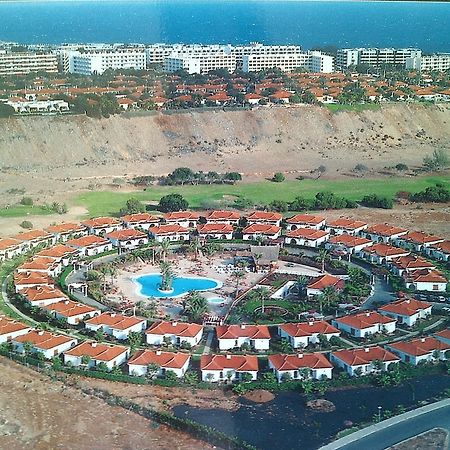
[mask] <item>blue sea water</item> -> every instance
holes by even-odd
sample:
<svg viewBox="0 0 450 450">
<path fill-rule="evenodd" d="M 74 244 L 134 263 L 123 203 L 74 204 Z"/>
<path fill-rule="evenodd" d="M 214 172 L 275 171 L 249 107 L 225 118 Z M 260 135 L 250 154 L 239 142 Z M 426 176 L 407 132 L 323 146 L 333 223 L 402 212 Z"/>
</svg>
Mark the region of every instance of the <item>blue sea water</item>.
<svg viewBox="0 0 450 450">
<path fill-rule="evenodd" d="M 245 43 L 256 41 L 268 44 L 298 44 L 308 48 L 319 45 L 333 45 L 339 47 L 372 46 L 399 47 L 416 46 L 426 51 L 450 51 L 450 3 L 418 2 L 373 2 L 230 0 L 155 0 L 151 1 L 70 1 L 0 2 L 0 40 L 25 43 L 98 42 L 155 43 Z"/>
<path fill-rule="evenodd" d="M 139 286 L 141 295 L 148 297 L 163 298 L 168 298 L 177 297 L 192 291 L 204 291 L 213 289 L 220 287 L 220 283 L 216 280 L 200 277 L 175 277 L 172 283 L 173 290 L 169 293 L 160 291 L 159 286 L 161 285 L 162 279 L 161 274 L 147 274 L 136 278 L 135 281 Z"/>
</svg>

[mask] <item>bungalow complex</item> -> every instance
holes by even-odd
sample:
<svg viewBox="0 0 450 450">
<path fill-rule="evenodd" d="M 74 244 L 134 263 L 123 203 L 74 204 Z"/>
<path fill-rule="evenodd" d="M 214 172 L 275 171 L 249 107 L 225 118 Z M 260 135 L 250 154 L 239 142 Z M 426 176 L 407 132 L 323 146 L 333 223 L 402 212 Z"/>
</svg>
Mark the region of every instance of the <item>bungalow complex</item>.
<svg viewBox="0 0 450 450">
<path fill-rule="evenodd" d="M 87 235 L 88 232 L 84 226 L 80 224 L 72 223 L 61 223 L 61 224 L 50 226 L 45 230 L 54 235 L 56 241 L 62 241 L 64 242 L 70 239 L 74 238 L 78 238 Z"/>
<path fill-rule="evenodd" d="M 234 225 L 238 225 L 240 219 L 240 215 L 238 212 L 230 211 L 212 211 L 206 216 L 206 220 L 208 224 L 216 223 Z"/>
<path fill-rule="evenodd" d="M 212 239 L 231 240 L 233 237 L 233 226 L 230 224 L 219 222 L 215 223 L 209 223 L 202 225 L 197 225 L 197 230 L 198 236 L 202 239 Z"/>
<path fill-rule="evenodd" d="M 138 213 L 134 214 L 131 214 L 123 216 L 120 218 L 122 221 L 125 228 L 134 229 L 139 228 L 144 230 L 148 230 L 151 227 L 159 223 L 159 218 L 148 213 Z"/>
<path fill-rule="evenodd" d="M 48 286 L 35 286 L 22 289 L 20 293 L 31 305 L 40 307 L 61 301 L 68 300 L 67 296 L 63 292 L 56 288 Z"/>
<path fill-rule="evenodd" d="M 435 337 L 439 340 L 445 343 L 450 345 L 450 329 L 445 329 L 435 334 Z"/>
<path fill-rule="evenodd" d="M 309 228 L 319 230 L 324 226 L 326 221 L 325 217 L 312 215 L 308 214 L 298 214 L 286 220 L 286 229 L 289 231 L 295 230 L 299 228 Z"/>
<path fill-rule="evenodd" d="M 343 234 L 354 235 L 358 234 L 362 231 L 368 227 L 368 224 L 362 221 L 351 219 L 344 218 L 340 218 L 333 221 L 328 222 L 325 227 L 326 231 L 327 231 L 332 235 L 338 235 Z"/>
<path fill-rule="evenodd" d="M 281 227 L 276 225 L 254 223 L 244 228 L 242 232 L 243 236 L 243 240 L 256 240 L 260 238 L 272 239 L 272 240 L 276 239 L 280 236 L 281 232 Z"/>
<path fill-rule="evenodd" d="M 92 331 L 96 331 L 102 329 L 105 333 L 114 337 L 119 340 L 123 340 L 128 339 L 131 332 L 141 333 L 146 329 L 147 325 L 146 319 L 133 316 L 126 316 L 112 312 L 106 312 L 85 321 L 85 328 Z"/>
<path fill-rule="evenodd" d="M 419 364 L 422 361 L 446 360 L 450 358 L 450 344 L 441 341 L 433 337 L 428 337 L 424 338 L 419 338 L 411 340 L 392 343 L 387 345 L 388 349 L 400 357 L 402 361 L 415 365 Z"/>
<path fill-rule="evenodd" d="M 165 214 L 163 218 L 166 224 L 177 225 L 186 228 L 196 228 L 198 223 L 199 217 L 198 213 L 187 211 L 181 211 L 177 212 L 173 212 Z"/>
<path fill-rule="evenodd" d="M 14 350 L 20 353 L 26 353 L 28 344 L 30 347 L 30 351 L 34 353 L 41 353 L 47 360 L 57 356 L 73 347 L 77 344 L 77 339 L 62 335 L 58 335 L 47 331 L 39 330 L 30 330 L 28 333 L 20 335 L 12 340 Z"/>
<path fill-rule="evenodd" d="M 396 258 L 407 256 L 409 255 L 409 251 L 383 243 L 378 243 L 364 248 L 359 252 L 359 256 L 373 264 L 384 265 Z"/>
<path fill-rule="evenodd" d="M 255 224 L 268 224 L 273 225 L 280 228 L 281 222 L 283 217 L 281 213 L 273 212 L 259 211 L 255 211 L 246 217 L 247 223 L 248 225 Z"/>
<path fill-rule="evenodd" d="M 114 218 L 108 217 L 100 217 L 92 219 L 81 222 L 88 230 L 89 234 L 91 234 L 99 236 L 116 231 L 122 228 L 122 225 L 120 221 Z"/>
<path fill-rule="evenodd" d="M 259 368 L 257 356 L 253 355 L 202 355 L 200 361 L 200 366 L 202 377 L 202 381 L 214 382 L 233 381 L 237 381 L 242 380 L 244 374 L 250 374 L 252 380 L 256 380 Z"/>
<path fill-rule="evenodd" d="M 408 255 L 396 258 L 391 261 L 391 268 L 395 275 L 404 276 L 414 271 L 419 270 L 428 269 L 430 270 L 435 268 L 434 264 L 421 257 L 413 255 Z"/>
<path fill-rule="evenodd" d="M 128 229 L 119 230 L 109 233 L 105 234 L 105 238 L 111 242 L 114 247 L 118 247 L 120 249 L 134 249 L 147 244 L 149 240 L 146 234 L 141 231 L 134 229 L 130 228 Z"/>
<path fill-rule="evenodd" d="M 375 242 L 383 243 L 387 243 L 398 238 L 407 234 L 407 230 L 399 227 L 393 226 L 386 224 L 377 224 L 367 228 L 362 233 L 365 237 Z"/>
<path fill-rule="evenodd" d="M 265 325 L 248 325 L 242 324 L 240 325 L 224 325 L 216 327 L 216 332 L 220 351 L 221 350 L 227 350 L 235 348 L 240 348 L 243 344 L 247 344 L 252 348 L 256 350 L 269 350 L 270 335 L 269 328 Z"/>
<path fill-rule="evenodd" d="M 282 338 L 286 338 L 292 346 L 294 348 L 305 347 L 311 344 L 315 344 L 319 342 L 319 336 L 322 336 L 328 340 L 333 336 L 338 337 L 340 336 L 340 331 L 325 321 L 321 320 L 319 321 L 315 321 L 296 323 L 287 323 L 278 326 L 278 333 Z"/>
<path fill-rule="evenodd" d="M 40 245 L 46 246 L 47 245 L 51 245 L 55 244 L 56 240 L 54 235 L 45 231 L 39 230 L 32 230 L 20 233 L 13 237 L 13 238 L 22 242 L 25 251 L 32 249 Z"/>
<path fill-rule="evenodd" d="M 401 299 L 383 306 L 378 309 L 381 314 L 396 319 L 398 324 L 404 324 L 411 327 L 420 319 L 425 319 L 431 315 L 432 304 L 412 299 Z"/>
<path fill-rule="evenodd" d="M 54 303 L 49 304 L 42 306 L 49 314 L 57 319 L 65 321 L 71 325 L 78 325 L 81 321 L 86 320 L 100 314 L 99 310 L 85 304 L 72 301 L 73 300 L 66 299 L 66 300 Z"/>
<path fill-rule="evenodd" d="M 407 276 L 405 281 L 407 289 L 408 287 L 417 291 L 424 291 L 445 292 L 447 285 L 447 279 L 443 276 L 441 272 L 435 270 L 429 269 L 422 269 L 414 271 Z"/>
<path fill-rule="evenodd" d="M 24 324 L 13 319 L 11 319 L 3 315 L 0 315 L 0 343 L 10 342 L 13 338 L 14 339 L 21 335 L 26 334 L 30 331 L 30 327 Z"/>
<path fill-rule="evenodd" d="M 325 288 L 332 288 L 338 291 L 343 289 L 345 284 L 344 280 L 329 274 L 325 274 L 318 277 L 311 279 L 307 285 L 306 292 L 308 297 L 318 296 L 322 294 Z"/>
<path fill-rule="evenodd" d="M 297 228 L 290 231 L 286 233 L 284 240 L 285 244 L 296 245 L 310 247 L 318 247 L 329 239 L 329 233 L 325 231 L 311 228 Z"/>
<path fill-rule="evenodd" d="M 0 239 L 0 261 L 13 258 L 23 253 L 24 249 L 23 242 L 17 239 L 9 238 Z"/>
<path fill-rule="evenodd" d="M 190 361 L 190 354 L 177 352 L 165 352 L 158 350 L 154 351 L 145 349 L 147 350 L 138 350 L 128 361 L 129 374 L 136 376 L 143 376 L 147 374 L 149 365 L 154 365 L 159 368 L 154 376 L 165 376 L 167 371 L 173 371 L 179 378 L 183 377 L 188 369 Z"/>
<path fill-rule="evenodd" d="M 78 256 L 80 250 L 67 245 L 59 244 L 50 248 L 42 250 L 35 255 L 37 257 L 47 257 L 52 258 L 60 263 L 64 266 L 68 266 L 74 258 Z"/>
<path fill-rule="evenodd" d="M 401 236 L 395 240 L 396 244 L 402 247 L 410 249 L 417 251 L 421 251 L 429 246 L 437 244 L 445 240 L 442 238 L 426 234 L 426 233 L 415 231 L 411 231 L 406 234 Z"/>
<path fill-rule="evenodd" d="M 429 256 L 436 259 L 440 261 L 449 262 L 450 260 L 450 241 L 448 240 L 447 240 L 442 242 L 434 244 L 431 245 L 426 248 L 425 251 Z"/>
<path fill-rule="evenodd" d="M 342 368 L 351 376 L 365 375 L 373 372 L 382 371 L 387 371 L 391 364 L 396 364 L 400 361 L 399 357 L 387 350 L 386 350 L 379 346 L 356 349 L 342 350 L 336 351 L 331 353 L 330 358 L 331 362 L 337 366 Z"/>
<path fill-rule="evenodd" d="M 311 378 L 316 380 L 331 379 L 332 375 L 333 366 L 328 360 L 323 353 L 301 353 L 296 355 L 278 354 L 269 356 L 268 359 L 269 368 L 272 369 L 278 381 L 279 382 L 292 379 L 296 380 L 301 379 L 307 379 Z"/>
<path fill-rule="evenodd" d="M 94 367 L 103 362 L 109 370 L 121 365 L 127 360 L 129 353 L 129 348 L 121 346 L 86 341 L 63 353 L 64 363 L 77 367 L 83 364 L 90 368 Z"/>
<path fill-rule="evenodd" d="M 54 259 L 49 257 L 38 257 L 27 261 L 20 265 L 16 270 L 18 273 L 27 272 L 38 272 L 46 274 L 50 276 L 54 277 L 60 274 L 62 270 L 62 265 Z"/>
<path fill-rule="evenodd" d="M 50 276 L 45 273 L 41 272 L 33 272 L 27 271 L 27 272 L 14 273 L 14 281 L 15 289 L 16 293 L 20 292 L 22 289 L 30 287 L 39 286 L 47 286 L 54 287 L 54 280 Z"/>
<path fill-rule="evenodd" d="M 79 238 L 70 240 L 66 242 L 67 245 L 74 248 L 78 250 L 81 256 L 93 256 L 107 251 L 111 251 L 113 247 L 112 243 L 108 240 L 102 237 L 94 235 L 91 235 Z"/>
<path fill-rule="evenodd" d="M 166 240 L 171 241 L 185 241 L 189 240 L 189 229 L 182 226 L 178 224 L 165 224 L 149 227 L 148 231 L 151 237 L 155 239 L 158 243 Z"/>
<path fill-rule="evenodd" d="M 377 333 L 385 333 L 389 334 L 395 332 L 396 326 L 396 319 L 385 316 L 373 311 L 340 317 L 335 319 L 332 322 L 338 329 L 358 338 L 365 338 Z"/>
<path fill-rule="evenodd" d="M 197 345 L 201 341 L 203 333 L 203 326 L 198 324 L 192 323 L 157 321 L 152 324 L 146 331 L 146 343 L 152 345 L 161 345 L 168 341 L 174 345 L 181 345 L 183 342 L 193 346 Z"/>
<path fill-rule="evenodd" d="M 342 234 L 331 237 L 325 245 L 326 249 L 336 250 L 340 250 L 348 254 L 354 254 L 359 252 L 365 248 L 373 245 L 372 241 L 368 239 L 344 233 Z"/>
</svg>

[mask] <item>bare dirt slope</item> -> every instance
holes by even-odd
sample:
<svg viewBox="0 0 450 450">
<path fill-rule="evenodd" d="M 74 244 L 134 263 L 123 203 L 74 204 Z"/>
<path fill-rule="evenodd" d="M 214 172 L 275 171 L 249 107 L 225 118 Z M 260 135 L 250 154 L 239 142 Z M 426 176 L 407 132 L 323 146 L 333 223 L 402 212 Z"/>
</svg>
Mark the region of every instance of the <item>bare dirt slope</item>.
<svg viewBox="0 0 450 450">
<path fill-rule="evenodd" d="M 169 450 L 182 449 L 196 450 L 212 447 L 185 434 L 154 423 L 136 414 L 127 411 L 119 407 L 109 406 L 101 400 L 85 395 L 76 389 L 50 379 L 2 357 L 0 361 L 0 448 L 12 450 L 32 449 L 37 450 L 60 449 L 74 450 L 165 449 Z"/>
<path fill-rule="evenodd" d="M 166 173 L 184 164 L 196 169 L 224 171 L 233 169 L 247 174 L 291 170 L 310 170 L 323 163 L 329 171 L 351 169 L 358 163 L 377 168 L 401 162 L 411 165 L 420 164 L 424 156 L 438 146 L 450 148 L 450 106 L 425 106 L 404 104 L 383 106 L 380 110 L 330 113 L 326 108 L 303 106 L 293 108 L 277 107 L 248 111 L 183 112 L 170 115 L 160 113 L 136 116 L 122 115 L 100 120 L 80 116 L 52 117 L 32 117 L 8 119 L 0 121 L 0 162 L 4 175 L 24 172 L 45 173 L 49 179 L 76 176 L 87 177 L 144 173 L 157 175 Z"/>
</svg>

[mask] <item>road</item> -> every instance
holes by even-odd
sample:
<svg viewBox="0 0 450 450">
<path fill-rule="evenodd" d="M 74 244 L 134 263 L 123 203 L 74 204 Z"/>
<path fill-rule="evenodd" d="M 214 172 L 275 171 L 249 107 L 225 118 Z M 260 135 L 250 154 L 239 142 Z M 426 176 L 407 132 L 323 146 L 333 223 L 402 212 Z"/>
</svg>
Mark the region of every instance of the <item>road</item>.
<svg viewBox="0 0 450 450">
<path fill-rule="evenodd" d="M 324 447 L 319 450 L 359 450 L 363 449 L 378 450 L 383 450 L 390 446 L 436 427 L 439 427 L 450 431 L 450 401 L 446 400 L 436 404 L 427 406 L 393 418 L 389 419 L 378 424 L 359 431 Z M 352 442 L 348 440 L 358 438 Z"/>
</svg>

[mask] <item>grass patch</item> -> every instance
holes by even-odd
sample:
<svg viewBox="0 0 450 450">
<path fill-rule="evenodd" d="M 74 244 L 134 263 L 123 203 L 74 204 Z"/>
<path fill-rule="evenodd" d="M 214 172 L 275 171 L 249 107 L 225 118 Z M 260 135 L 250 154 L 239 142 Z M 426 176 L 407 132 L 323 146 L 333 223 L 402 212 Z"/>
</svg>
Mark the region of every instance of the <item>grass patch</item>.
<svg viewBox="0 0 450 450">
<path fill-rule="evenodd" d="M 8 208 L 0 208 L 0 217 L 6 218 L 19 217 L 24 217 L 30 215 L 30 216 L 35 215 L 48 215 L 55 214 L 55 212 L 48 209 L 37 206 L 14 205 Z"/>
<path fill-rule="evenodd" d="M 117 214 L 129 198 L 135 198 L 143 202 L 158 201 L 161 197 L 170 193 L 180 193 L 188 200 L 190 208 L 203 208 L 207 203 L 216 202 L 223 202 L 230 196 L 241 197 L 249 200 L 257 204 L 267 204 L 274 200 L 293 201 L 297 195 L 311 199 L 320 191 L 330 191 L 354 201 L 360 200 L 366 195 L 375 193 L 381 196 L 392 197 L 399 191 L 418 192 L 437 183 L 450 184 L 449 176 L 429 176 L 408 178 L 402 177 L 394 177 L 378 179 L 369 179 L 359 178 L 340 180 L 318 180 L 286 181 L 282 183 L 275 184 L 269 181 L 264 181 L 253 183 L 239 183 L 235 185 L 211 185 L 169 186 L 154 186 L 145 191 L 141 191 L 130 193 L 103 191 L 82 193 L 73 200 L 72 204 L 85 207 L 89 212 L 89 216 L 97 216 Z"/>
<path fill-rule="evenodd" d="M 329 104 L 325 105 L 327 109 L 328 109 L 332 112 L 347 111 L 358 112 L 366 110 L 377 110 L 381 109 L 381 105 L 380 104 L 370 103 L 366 103 L 364 104 L 356 104 L 352 105 L 346 104 Z"/>
</svg>

